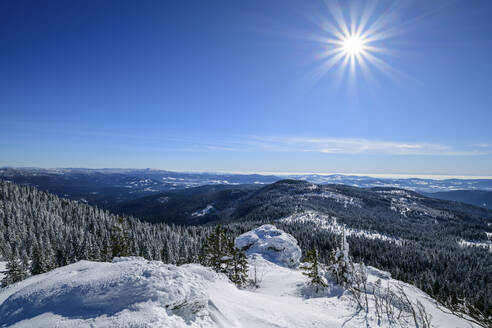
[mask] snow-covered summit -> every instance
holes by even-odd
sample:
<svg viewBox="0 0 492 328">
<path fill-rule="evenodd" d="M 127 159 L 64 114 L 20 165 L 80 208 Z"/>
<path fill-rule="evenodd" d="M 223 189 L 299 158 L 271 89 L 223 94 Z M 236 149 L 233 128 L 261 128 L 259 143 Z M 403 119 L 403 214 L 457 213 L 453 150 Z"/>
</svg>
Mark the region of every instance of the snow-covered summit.
<svg viewBox="0 0 492 328">
<path fill-rule="evenodd" d="M 368 310 L 358 308 L 349 292 L 330 280 L 322 293 L 305 293 L 309 287 L 308 278 L 298 269 L 288 265 L 299 261 L 301 253 L 296 241 L 292 236 L 270 225 L 265 225 L 238 237 L 235 245 L 248 248 L 250 267 L 250 279 L 256 278 L 256 287 L 240 289 L 230 282 L 224 274 L 219 274 L 198 264 L 172 265 L 137 257 L 117 258 L 111 263 L 82 261 L 42 274 L 34 276 L 0 290 L 0 327 L 28 328 L 47 327 L 133 327 L 204 328 L 223 327 L 234 328 L 253 327 L 257 328 L 278 327 L 293 328 L 376 327 L 380 328 L 399 327 L 415 327 L 411 316 L 398 323 L 387 320 L 375 310 L 375 291 L 402 289 L 411 303 L 421 303 L 433 321 L 431 327 L 473 327 L 477 326 L 438 309 L 434 300 L 414 286 L 392 279 L 390 274 L 368 267 Z"/>
<path fill-rule="evenodd" d="M 235 246 L 240 249 L 246 251 L 247 256 L 254 254 L 259 254 L 267 260 L 276 264 L 287 267 L 298 267 L 302 253 L 296 239 L 291 235 L 269 224 L 265 224 L 251 231 L 245 233 L 237 237 L 235 241 Z"/>
<path fill-rule="evenodd" d="M 81 261 L 74 264 L 59 268 L 45 274 L 35 276 L 0 291 L 0 327 L 16 324 L 20 327 L 48 327 L 71 326 L 84 327 L 89 326 L 104 327 L 113 326 L 119 322 L 126 322 L 128 326 L 147 327 L 149 323 L 164 327 L 180 327 L 190 320 L 203 323 L 200 314 L 208 305 L 207 285 L 203 274 L 197 275 L 188 268 L 165 264 L 157 261 L 149 261 L 139 258 L 116 258 L 112 263 Z M 214 272 L 199 266 L 204 272 L 209 271 L 207 276 L 216 276 Z"/>
</svg>

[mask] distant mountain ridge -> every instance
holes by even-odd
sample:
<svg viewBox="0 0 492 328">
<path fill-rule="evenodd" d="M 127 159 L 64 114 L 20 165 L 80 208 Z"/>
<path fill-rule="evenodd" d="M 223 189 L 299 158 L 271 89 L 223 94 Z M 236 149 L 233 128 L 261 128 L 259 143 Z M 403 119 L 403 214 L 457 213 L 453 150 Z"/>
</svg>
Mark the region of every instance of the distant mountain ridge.
<svg viewBox="0 0 492 328">
<path fill-rule="evenodd" d="M 268 184 L 279 180 L 279 177 L 252 174 L 248 175 L 201 173 L 183 173 L 146 169 L 137 170 L 131 169 L 48 169 L 26 168 L 1 168 L 0 173 L 0 179 L 8 180 L 20 184 L 29 185 L 55 194 L 62 197 L 81 201 L 104 208 L 111 207 L 118 203 L 150 195 L 172 190 L 177 190 L 207 185 Z"/>
<path fill-rule="evenodd" d="M 453 191 L 430 193 L 425 193 L 430 197 L 446 200 L 461 202 L 490 209 L 492 209 L 492 191 L 482 190 L 457 190 Z"/>
<path fill-rule="evenodd" d="M 233 186 L 204 186 L 182 190 L 171 191 L 121 203 L 110 209 L 115 212 L 136 216 L 143 220 L 156 223 L 161 222 L 189 225 L 243 221 L 276 220 L 298 213 L 315 212 L 329 218 L 336 217 L 339 221 L 357 229 L 372 230 L 392 236 L 401 236 L 402 227 L 409 227 L 409 239 L 419 226 L 428 226 L 433 229 L 440 225 L 428 224 L 437 222 L 454 227 L 450 233 L 465 240 L 487 239 L 486 234 L 471 227 L 479 224 L 485 230 L 492 221 L 492 211 L 475 206 L 427 197 L 412 191 L 387 187 L 363 188 L 341 185 L 319 185 L 297 180 L 282 180 L 266 186 L 245 185 Z"/>
<path fill-rule="evenodd" d="M 492 179 L 452 179 L 442 180 L 411 178 L 400 179 L 394 178 L 379 178 L 364 176 L 342 175 L 338 174 L 328 175 L 311 174 L 297 175 L 278 175 L 209 173 L 174 172 L 162 170 L 146 169 L 120 169 L 116 168 L 98 169 L 74 168 L 47 169 L 33 168 L 16 168 L 6 167 L 0 169 L 0 179 L 8 180 L 21 184 L 31 185 L 43 190 L 51 192 L 59 196 L 75 200 L 81 200 L 105 208 L 111 207 L 118 203 L 164 192 L 207 185 L 237 185 L 246 184 L 259 185 L 270 184 L 280 180 L 288 178 L 320 184 L 340 184 L 364 188 L 379 187 L 393 187 L 426 193 L 461 190 L 483 190 L 492 191 Z M 481 206 L 476 201 L 471 204 Z M 466 199 L 453 199 L 466 202 Z M 439 198 L 439 193 L 434 196 Z"/>
</svg>

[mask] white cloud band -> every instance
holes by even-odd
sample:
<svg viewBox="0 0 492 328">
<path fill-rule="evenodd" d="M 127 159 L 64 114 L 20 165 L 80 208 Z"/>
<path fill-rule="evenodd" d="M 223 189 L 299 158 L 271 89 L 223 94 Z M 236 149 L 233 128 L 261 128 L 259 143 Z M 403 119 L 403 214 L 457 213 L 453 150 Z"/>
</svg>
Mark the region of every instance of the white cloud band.
<svg viewBox="0 0 492 328">
<path fill-rule="evenodd" d="M 251 138 L 260 149 L 274 151 L 311 152 L 315 152 L 331 154 L 378 154 L 401 155 L 434 155 L 455 156 L 486 155 L 492 153 L 482 148 L 474 147 L 458 148 L 442 144 L 428 143 L 412 143 L 374 140 L 351 138 L 318 138 L 296 137 L 260 137 L 256 136 Z"/>
</svg>

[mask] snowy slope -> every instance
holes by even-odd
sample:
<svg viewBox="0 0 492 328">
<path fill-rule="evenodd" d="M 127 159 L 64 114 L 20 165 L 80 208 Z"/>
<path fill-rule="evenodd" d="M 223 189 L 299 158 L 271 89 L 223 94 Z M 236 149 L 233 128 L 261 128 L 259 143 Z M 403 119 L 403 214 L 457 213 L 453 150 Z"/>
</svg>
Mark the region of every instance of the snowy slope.
<svg viewBox="0 0 492 328">
<path fill-rule="evenodd" d="M 307 292 L 306 279 L 299 270 L 279 266 L 256 256 L 255 264 L 262 277 L 259 288 L 242 290 L 237 288 L 224 277 L 198 265 L 192 264 L 178 267 L 157 262 L 150 262 L 140 258 L 129 258 L 111 263 L 104 263 L 83 261 L 31 278 L 0 291 L 0 327 L 27 327 L 323 327 L 377 327 L 377 321 L 374 314 L 357 313 L 354 305 L 339 287 L 333 285 L 322 295 L 315 297 Z M 419 298 L 432 315 L 434 327 L 470 327 L 464 321 L 441 312 L 433 305 L 433 300 L 412 286 L 404 285 L 411 298 Z M 396 284 L 389 276 L 374 269 L 370 269 L 369 281 L 380 279 L 385 283 Z M 383 322 L 381 328 L 390 326 Z"/>
<path fill-rule="evenodd" d="M 316 228 L 329 231 L 337 234 L 341 234 L 343 229 L 345 231 L 346 235 L 369 239 L 375 239 L 390 242 L 396 245 L 400 245 L 402 240 L 372 231 L 357 229 L 346 227 L 337 223 L 337 219 L 315 211 L 306 211 L 304 212 L 296 213 L 278 220 L 280 222 L 287 223 L 294 223 L 313 224 Z"/>
<path fill-rule="evenodd" d="M 239 289 L 223 275 L 197 264 L 186 264 L 179 267 L 134 257 L 126 258 L 117 258 L 110 263 L 83 261 L 53 270 L 44 274 L 31 277 L 21 282 L 0 290 L 0 327 L 225 327 L 229 328 L 252 327 L 396 327 L 383 318 L 379 321 L 373 309 L 374 299 L 369 292 L 369 311 L 358 311 L 349 293 L 330 280 L 327 288 L 316 293 L 308 284 L 308 280 L 297 267 L 285 259 L 293 256 L 297 258 L 297 241 L 291 236 L 271 225 L 265 225 L 241 236 L 236 240 L 236 244 L 246 243 L 252 251 L 249 257 L 250 266 L 249 273 L 251 279 L 256 278 L 256 286 Z M 431 298 L 416 288 L 392 279 L 389 274 L 373 268 L 368 268 L 368 290 L 377 285 L 396 290 L 397 286 L 401 286 L 412 302 L 420 301 L 432 316 L 432 327 L 472 327 L 466 321 L 440 311 Z M 396 326 L 415 327 L 410 317 L 405 324 Z M 270 245 L 280 254 L 272 256 Z"/>
<path fill-rule="evenodd" d="M 214 210 L 214 207 L 210 204 L 204 208 L 196 211 L 191 214 L 192 217 L 200 217 L 210 213 L 210 212 Z"/>
<path fill-rule="evenodd" d="M 85 327 L 91 326 L 102 327 L 117 326 L 123 323 L 140 327 L 160 326 L 167 327 L 181 327 L 186 325 L 186 320 L 192 320 L 198 325 L 207 323 L 210 327 L 212 323 L 209 317 L 200 317 L 200 311 L 206 307 L 208 299 L 207 286 L 204 279 L 193 274 L 187 269 L 156 262 L 150 262 L 140 258 L 121 258 L 109 263 L 83 261 L 56 269 L 48 273 L 32 277 L 26 280 L 4 289 L 0 293 L 0 325 L 4 327 L 14 324 L 15 327 Z M 170 315 L 175 312 L 181 315 Z"/>
</svg>

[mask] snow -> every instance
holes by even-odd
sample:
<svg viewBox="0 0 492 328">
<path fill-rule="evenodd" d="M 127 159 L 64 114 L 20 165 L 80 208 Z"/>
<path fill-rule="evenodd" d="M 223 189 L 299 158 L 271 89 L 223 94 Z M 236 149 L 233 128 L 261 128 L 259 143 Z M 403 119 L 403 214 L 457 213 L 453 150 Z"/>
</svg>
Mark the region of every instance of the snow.
<svg viewBox="0 0 492 328">
<path fill-rule="evenodd" d="M 163 204 L 168 202 L 170 198 L 167 196 L 163 196 L 165 197 L 160 197 L 156 200 L 160 203 Z"/>
<path fill-rule="evenodd" d="M 321 191 L 323 192 L 315 193 L 308 193 L 303 196 L 310 197 L 318 197 L 322 198 L 331 199 L 338 203 L 339 203 L 343 204 L 346 209 L 349 205 L 355 207 L 362 207 L 362 202 L 359 198 L 351 197 L 345 195 L 341 193 L 330 191 Z"/>
<path fill-rule="evenodd" d="M 117 322 L 125 322 L 128 326 L 132 325 L 146 327 L 154 326 L 181 327 L 191 320 L 199 324 L 212 324 L 210 318 L 200 316 L 200 311 L 206 308 L 208 303 L 207 286 L 204 279 L 183 268 L 154 261 L 147 261 L 141 258 L 122 258 L 110 263 L 103 263 L 84 261 L 56 269 L 48 273 L 33 277 L 0 291 L 0 326 L 15 324 L 19 327 L 61 326 L 102 327 L 114 326 Z"/>
<path fill-rule="evenodd" d="M 323 293 L 309 292 L 306 278 L 300 270 L 284 267 L 268 261 L 259 256 L 251 256 L 250 260 L 251 266 L 264 273 L 258 288 L 238 289 L 222 275 L 196 264 L 189 264 L 178 267 L 140 258 L 122 258 L 110 263 L 82 261 L 41 275 L 35 276 L 0 291 L 0 326 L 25 327 L 199 327 L 321 327 L 391 327 L 384 319 L 379 325 L 375 313 L 362 311 L 358 312 L 348 294 L 332 282 Z M 471 327 L 462 320 L 444 313 L 437 309 L 432 299 L 415 287 L 395 281 L 385 272 L 368 267 L 368 279 L 371 287 L 380 279 L 382 286 L 393 287 L 400 283 L 411 300 L 419 299 L 432 316 L 433 327 Z M 410 322 L 405 327 L 413 327 Z"/>
<path fill-rule="evenodd" d="M 375 192 L 382 194 L 386 194 L 399 195 L 412 198 L 416 198 L 408 193 L 408 191 L 399 189 L 395 189 L 391 190 L 379 190 Z"/>
<path fill-rule="evenodd" d="M 354 229 L 346 226 L 345 228 L 342 225 L 338 224 L 336 218 L 333 218 L 315 211 L 307 211 L 300 213 L 296 213 L 287 217 L 279 219 L 280 222 L 287 223 L 294 223 L 313 224 L 320 229 L 326 230 L 336 234 L 341 234 L 344 228 L 346 236 L 354 236 L 369 239 L 376 239 L 394 243 L 397 245 L 401 245 L 401 240 L 399 239 L 371 231 L 359 229 Z"/>
<path fill-rule="evenodd" d="M 235 246 L 241 250 L 245 250 L 247 255 L 260 254 L 266 259 L 281 266 L 292 267 L 297 267 L 302 254 L 295 238 L 291 235 L 269 224 L 265 224 L 251 231 L 245 233 L 237 237 L 235 241 Z"/>
<path fill-rule="evenodd" d="M 270 249 L 259 247 L 264 244 L 284 248 L 281 253 L 297 257 L 298 246 L 294 238 L 271 225 L 264 225 L 237 238 L 236 244 L 257 247 L 258 251 L 248 257 L 250 278 L 258 277 L 256 286 L 239 289 L 223 275 L 197 264 L 171 265 L 136 257 L 117 258 L 111 263 L 81 261 L 25 280 L 0 290 L 0 327 L 60 327 L 168 327 L 172 328 L 219 327 L 237 328 L 246 327 L 326 328 L 337 327 L 374 327 L 387 328 L 396 326 L 383 318 L 379 321 L 374 310 L 374 298 L 372 292 L 368 292 L 369 311 L 358 310 L 348 291 L 342 289 L 327 275 L 328 287 L 316 293 L 308 284 L 308 279 L 299 269 L 286 266 L 274 256 L 271 262 Z M 420 301 L 432 317 L 432 327 L 478 327 L 438 309 L 433 299 L 415 287 L 392 279 L 389 273 L 368 266 L 368 290 L 372 291 L 375 285 L 394 290 L 400 285 L 412 302 Z M 414 327 L 413 321 L 409 320 L 398 327 Z"/>
<path fill-rule="evenodd" d="M 422 215 L 422 214 L 430 216 L 434 218 L 442 217 L 447 218 L 453 218 L 452 214 L 446 211 L 442 210 L 434 209 L 424 205 L 418 203 L 413 199 L 418 199 L 417 197 L 409 195 L 411 196 L 399 197 L 400 198 L 391 197 L 390 200 L 391 200 L 390 209 L 396 212 L 399 212 L 402 216 L 406 217 L 408 212 L 409 213 L 413 212 Z"/>
<path fill-rule="evenodd" d="M 492 252 L 492 241 L 489 240 L 485 241 L 469 241 L 462 239 L 461 239 L 457 242 L 463 247 L 476 247 L 489 248 L 489 251 Z"/>
<path fill-rule="evenodd" d="M 6 266 L 7 262 L 1 261 L 0 262 L 0 282 L 3 278 L 4 276 L 5 275 L 1 273 L 6 270 Z"/>
<path fill-rule="evenodd" d="M 157 183 L 150 179 L 144 179 L 137 181 L 133 181 L 129 183 L 130 187 L 139 186 L 149 185 L 151 184 L 155 184 Z"/>
<path fill-rule="evenodd" d="M 239 185 L 239 183 L 232 183 L 227 180 L 207 180 L 206 183 L 209 184 L 220 184 L 235 185 Z"/>
<path fill-rule="evenodd" d="M 210 213 L 210 212 L 214 210 L 214 207 L 210 204 L 204 208 L 196 211 L 191 214 L 194 217 L 200 217 Z"/>
</svg>

